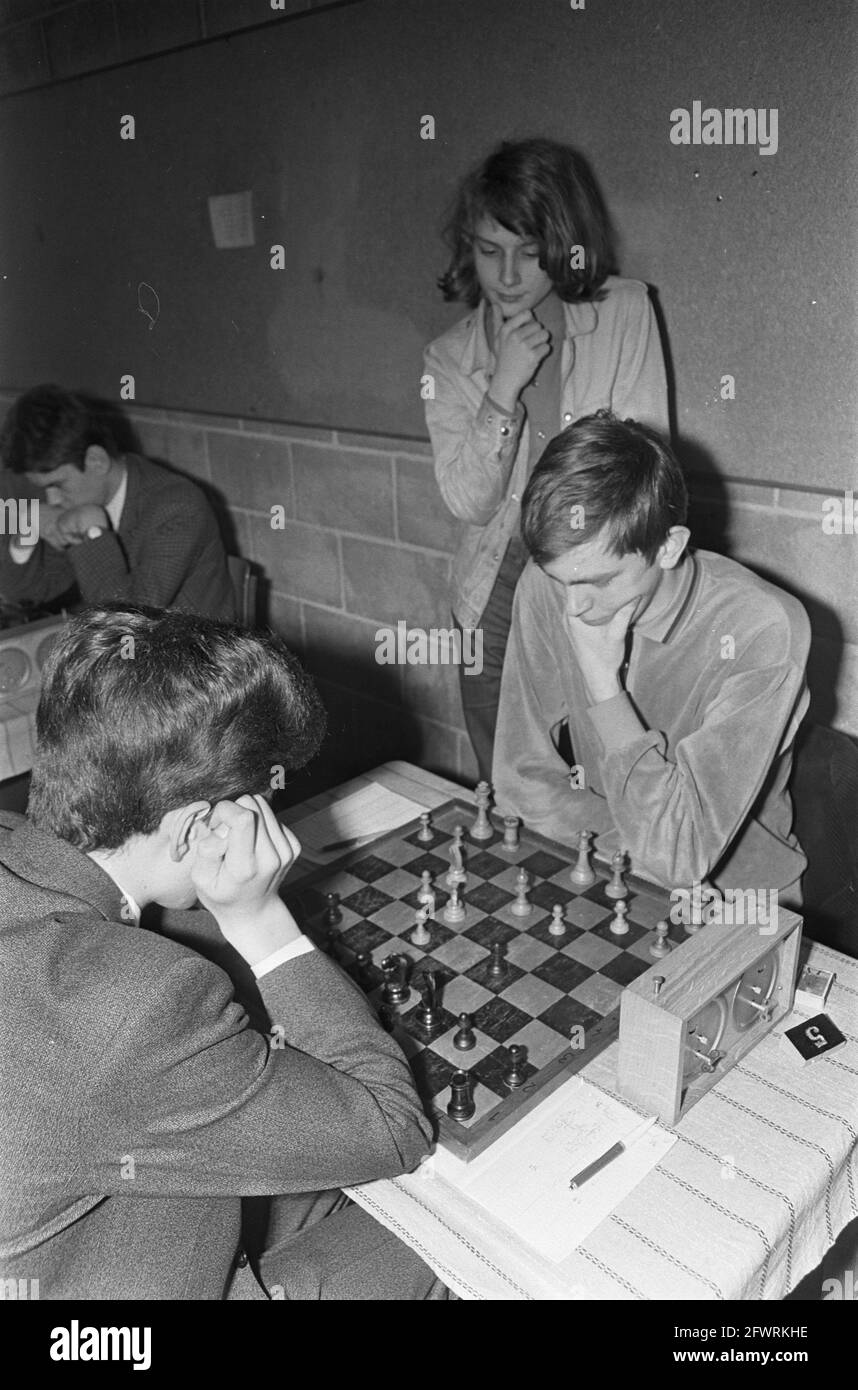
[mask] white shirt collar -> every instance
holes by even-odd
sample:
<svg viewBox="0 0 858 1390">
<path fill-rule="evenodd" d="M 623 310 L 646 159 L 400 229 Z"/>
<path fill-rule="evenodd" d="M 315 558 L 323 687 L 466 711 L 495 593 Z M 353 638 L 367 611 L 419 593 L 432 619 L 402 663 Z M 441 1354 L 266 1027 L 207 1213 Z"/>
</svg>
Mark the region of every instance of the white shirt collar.
<svg viewBox="0 0 858 1390">
<path fill-rule="evenodd" d="M 141 917 L 142 910 L 130 893 L 126 890 L 108 865 L 103 859 L 99 858 L 94 860 L 113 882 L 122 896 L 122 905 L 120 911 L 122 921 L 139 925 Z"/>
</svg>

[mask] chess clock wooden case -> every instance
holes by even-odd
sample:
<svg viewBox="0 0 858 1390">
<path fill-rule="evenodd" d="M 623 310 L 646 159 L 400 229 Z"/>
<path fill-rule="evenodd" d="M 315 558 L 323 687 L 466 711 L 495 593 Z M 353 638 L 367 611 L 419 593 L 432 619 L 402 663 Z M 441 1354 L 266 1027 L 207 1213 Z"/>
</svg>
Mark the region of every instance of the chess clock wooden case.
<svg viewBox="0 0 858 1390">
<path fill-rule="evenodd" d="M 792 1008 L 801 934 L 801 918 L 781 908 L 770 935 L 757 924 L 711 922 L 627 987 L 621 999 L 618 1075 L 619 1093 L 669 1124 L 675 1123 Z"/>
</svg>

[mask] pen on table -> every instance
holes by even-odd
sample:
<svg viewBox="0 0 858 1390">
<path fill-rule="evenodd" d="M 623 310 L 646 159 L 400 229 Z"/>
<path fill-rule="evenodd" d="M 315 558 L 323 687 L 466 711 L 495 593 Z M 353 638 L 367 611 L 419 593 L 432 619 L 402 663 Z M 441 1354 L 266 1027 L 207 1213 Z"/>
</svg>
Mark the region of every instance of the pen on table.
<svg viewBox="0 0 858 1390">
<path fill-rule="evenodd" d="M 576 1190 L 600 1171 L 616 1158 L 620 1156 L 646 1132 L 656 1122 L 656 1116 L 651 1116 L 638 1126 L 622 1141 L 616 1143 L 598 1158 L 575 1175 L 570 1181 L 569 1186 L 572 1191 Z"/>
</svg>

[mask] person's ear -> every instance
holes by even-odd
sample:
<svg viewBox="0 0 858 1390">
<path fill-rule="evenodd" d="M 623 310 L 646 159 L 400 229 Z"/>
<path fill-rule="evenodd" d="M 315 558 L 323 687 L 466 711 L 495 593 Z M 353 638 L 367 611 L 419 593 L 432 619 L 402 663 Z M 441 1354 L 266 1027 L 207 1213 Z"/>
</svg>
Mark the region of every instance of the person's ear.
<svg viewBox="0 0 858 1390">
<path fill-rule="evenodd" d="M 90 476 L 103 477 L 109 473 L 112 463 L 110 456 L 102 446 L 96 445 L 90 445 L 86 450 L 84 457 L 84 469 Z"/>
<path fill-rule="evenodd" d="M 683 556 L 690 539 L 690 530 L 684 526 L 675 526 L 670 528 L 668 535 L 658 552 L 658 564 L 662 569 L 667 570 L 675 568 Z"/>
<path fill-rule="evenodd" d="M 167 813 L 162 819 L 161 828 L 168 838 L 170 858 L 175 862 L 180 862 L 190 850 L 193 843 L 195 829 L 207 818 L 211 811 L 211 803 L 206 801 L 197 801 L 186 806 Z"/>
</svg>

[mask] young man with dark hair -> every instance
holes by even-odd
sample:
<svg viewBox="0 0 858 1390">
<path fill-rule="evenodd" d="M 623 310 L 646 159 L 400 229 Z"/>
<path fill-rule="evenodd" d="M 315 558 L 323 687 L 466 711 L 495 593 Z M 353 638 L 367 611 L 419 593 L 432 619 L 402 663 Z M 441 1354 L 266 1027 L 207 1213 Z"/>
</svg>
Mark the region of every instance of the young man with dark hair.
<svg viewBox="0 0 858 1390">
<path fill-rule="evenodd" d="M 23 536 L 0 540 L 0 594 L 6 601 L 44 603 L 59 597 L 76 586 L 85 603 L 123 601 L 184 609 L 226 619 L 234 615 L 234 599 L 225 555 L 214 514 L 202 491 L 194 483 L 140 456 L 121 452 L 106 421 L 79 395 L 48 384 L 27 392 L 12 405 L 0 433 L 0 466 L 25 481 L 24 490 L 39 501 L 39 539 L 35 545 Z"/>
<path fill-rule="evenodd" d="M 325 717 L 310 681 L 278 639 L 190 615 L 118 606 L 72 618 L 48 659 L 38 717 L 38 751 L 27 818 L 0 815 L 0 1098 L 5 1123 L 0 1166 L 0 1279 L 38 1280 L 39 1298 L 127 1299 L 411 1299 L 447 1297 L 426 1265 L 360 1209 L 347 1204 L 340 1187 L 411 1170 L 427 1152 L 431 1134 L 405 1061 L 353 983 L 304 936 L 277 891 L 301 847 L 272 814 L 267 797 L 273 771 L 299 767 L 316 751 Z M 141 911 L 153 903 L 174 910 L 174 921 L 202 919 L 236 967 L 229 975 L 255 978 L 262 1024 L 252 1026 L 227 974 L 201 952 L 140 924 Z M 272 1197 L 264 1246 L 240 1253 L 242 1197 Z M 186 912 L 197 900 L 207 912 Z"/>
<path fill-rule="evenodd" d="M 593 830 L 602 855 L 626 849 L 636 870 L 666 887 L 714 886 L 781 890 L 783 902 L 796 901 L 805 859 L 794 835 L 788 786 L 794 736 L 809 703 L 804 676 L 810 633 L 807 616 L 798 601 L 737 563 L 715 553 L 688 550 L 686 487 L 678 463 L 656 432 L 603 411 L 575 423 L 552 440 L 529 481 L 522 502 L 522 535 L 532 558 L 518 586 L 511 639 L 504 670 L 494 770 L 498 807 L 552 838 L 574 845 L 581 831 Z"/>
</svg>

